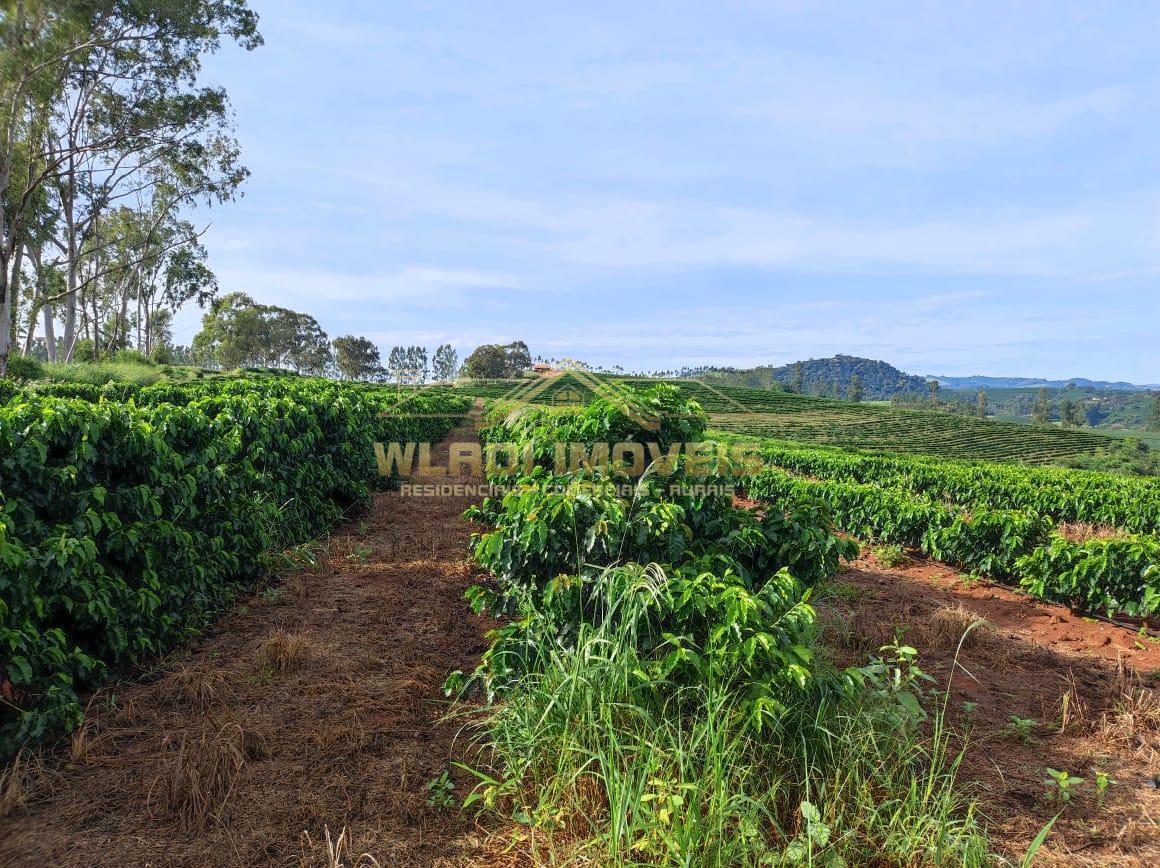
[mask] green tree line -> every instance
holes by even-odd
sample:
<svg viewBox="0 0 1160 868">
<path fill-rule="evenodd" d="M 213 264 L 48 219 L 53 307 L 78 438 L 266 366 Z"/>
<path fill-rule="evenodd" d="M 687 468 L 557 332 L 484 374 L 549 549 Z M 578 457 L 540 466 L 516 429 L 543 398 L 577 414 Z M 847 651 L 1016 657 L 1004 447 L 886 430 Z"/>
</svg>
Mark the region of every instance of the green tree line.
<svg viewBox="0 0 1160 868">
<path fill-rule="evenodd" d="M 0 375 L 5 372 L 10 354 L 30 354 L 37 340 L 49 360 L 71 360 L 83 338 L 96 354 L 133 345 L 147 352 L 157 344 L 173 311 L 191 301 L 205 304 L 217 291 L 198 229 L 188 216 L 192 207 L 229 201 L 247 176 L 231 127 L 229 101 L 224 89 L 198 81 L 204 59 L 228 41 L 250 50 L 261 44 L 257 17 L 244 0 L 190 0 L 146 3 L 117 0 L 21 0 L 0 6 Z"/>
</svg>

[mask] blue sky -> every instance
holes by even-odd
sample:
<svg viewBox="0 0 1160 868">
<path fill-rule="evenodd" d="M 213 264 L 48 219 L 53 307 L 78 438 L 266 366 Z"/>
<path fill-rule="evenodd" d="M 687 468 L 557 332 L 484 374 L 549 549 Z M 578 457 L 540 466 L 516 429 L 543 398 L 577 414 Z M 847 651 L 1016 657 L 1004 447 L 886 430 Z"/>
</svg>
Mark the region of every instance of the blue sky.
<svg viewBox="0 0 1160 868">
<path fill-rule="evenodd" d="M 454 343 L 463 355 L 478 343 L 525 339 L 534 353 L 649 370 L 702 362 L 743 366 L 844 352 L 882 358 L 914 373 L 1079 376 L 1160 382 L 1160 54 L 1160 7 L 1146 3 L 918 3 L 716 2 L 452 3 L 253 0 L 267 45 L 252 53 L 227 49 L 207 63 L 206 77 L 230 90 L 250 180 L 240 201 L 197 215 L 213 224 L 206 240 L 223 287 L 314 314 L 330 334 L 362 333 L 381 345 Z M 198 327 L 198 311 L 180 316 L 175 337 L 186 343 Z"/>
</svg>

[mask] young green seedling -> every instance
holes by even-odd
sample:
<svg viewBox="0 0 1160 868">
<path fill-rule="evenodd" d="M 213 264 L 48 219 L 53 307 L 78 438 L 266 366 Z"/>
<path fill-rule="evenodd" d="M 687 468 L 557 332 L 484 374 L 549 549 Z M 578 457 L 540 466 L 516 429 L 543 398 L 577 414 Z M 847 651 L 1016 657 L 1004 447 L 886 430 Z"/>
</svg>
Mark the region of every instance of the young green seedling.
<svg viewBox="0 0 1160 868">
<path fill-rule="evenodd" d="M 1060 771 L 1045 767 L 1046 776 L 1043 781 L 1046 788 L 1045 796 L 1049 802 L 1055 802 L 1063 804 L 1069 803 L 1075 790 L 1084 783 L 1085 779 L 1072 776 L 1066 771 Z"/>
<path fill-rule="evenodd" d="M 1008 731 L 1016 736 L 1024 743 L 1030 743 L 1033 730 L 1038 725 L 1038 721 L 1032 718 L 1022 718 L 1012 714 L 1008 727 Z"/>
<path fill-rule="evenodd" d="M 429 781 L 426 786 L 428 794 L 427 803 L 428 807 L 447 808 L 454 807 L 456 803 L 455 794 L 455 784 L 446 768 L 439 776 Z"/>
<path fill-rule="evenodd" d="M 1094 782 L 1097 793 L 1097 802 L 1102 807 L 1108 788 L 1116 782 L 1109 774 L 1108 772 L 1096 770 L 1094 773 Z"/>
</svg>

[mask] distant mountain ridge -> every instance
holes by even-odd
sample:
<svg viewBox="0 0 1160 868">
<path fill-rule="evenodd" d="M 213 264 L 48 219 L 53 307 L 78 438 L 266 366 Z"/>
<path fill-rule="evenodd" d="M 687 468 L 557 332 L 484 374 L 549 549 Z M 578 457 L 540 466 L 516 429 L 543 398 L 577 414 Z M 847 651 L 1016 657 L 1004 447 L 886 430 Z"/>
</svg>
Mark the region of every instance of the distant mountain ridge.
<svg viewBox="0 0 1160 868">
<path fill-rule="evenodd" d="M 1080 377 L 1065 379 L 1050 380 L 1041 378 L 1011 377 L 995 377 L 978 375 L 959 377 L 936 375 L 928 375 L 927 379 L 937 379 L 942 387 L 950 389 L 975 389 L 1034 388 L 1041 387 L 1061 389 L 1069 385 L 1084 389 L 1089 388 L 1098 390 L 1121 391 L 1148 391 L 1160 389 L 1160 384 L 1146 384 L 1142 385 L 1119 381 L 1092 380 Z"/>
<path fill-rule="evenodd" d="M 937 380 L 943 389 L 964 391 L 1033 388 L 1063 389 L 1070 384 L 1080 389 L 1114 392 L 1142 392 L 1160 389 L 1160 384 L 1139 385 L 1121 381 L 1114 382 L 1081 378 L 1050 380 L 1042 378 L 974 376 L 958 377 L 939 375 L 920 376 L 907 373 L 884 361 L 839 354 L 828 358 L 804 360 L 786 365 L 743 368 L 705 366 L 683 369 L 676 375 L 713 384 L 765 389 L 781 388 L 809 395 L 849 398 L 853 376 L 860 378 L 863 400 L 888 400 L 895 395 L 928 395 L 928 381 Z"/>
<path fill-rule="evenodd" d="M 687 368 L 679 372 L 680 377 L 697 379 L 710 384 L 764 388 L 778 387 L 811 395 L 846 398 L 850 396 L 850 385 L 855 375 L 860 380 L 863 400 L 887 400 L 896 394 L 927 394 L 927 380 L 919 376 L 907 374 L 886 362 L 840 354 L 829 358 L 804 360 L 783 366 L 762 366 L 746 369 L 709 367 Z M 800 367 L 800 388 L 797 382 Z"/>
</svg>

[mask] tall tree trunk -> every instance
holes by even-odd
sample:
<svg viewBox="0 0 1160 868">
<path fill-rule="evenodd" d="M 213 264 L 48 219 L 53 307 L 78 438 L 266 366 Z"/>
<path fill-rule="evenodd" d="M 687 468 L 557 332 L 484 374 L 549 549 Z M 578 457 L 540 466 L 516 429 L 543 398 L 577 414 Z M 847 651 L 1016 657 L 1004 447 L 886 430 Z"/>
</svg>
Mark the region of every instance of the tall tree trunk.
<svg viewBox="0 0 1160 868">
<path fill-rule="evenodd" d="M 77 339 L 76 323 L 77 319 L 77 273 L 79 266 L 79 254 L 77 242 L 77 230 L 74 211 L 76 185 L 74 160 L 70 158 L 62 204 L 65 218 L 67 241 L 66 255 L 67 259 L 63 344 L 64 362 L 72 361 Z"/>
<path fill-rule="evenodd" d="M 40 308 L 40 299 L 35 297 L 29 307 L 27 332 L 25 337 L 24 348 L 23 352 L 25 356 L 30 356 L 34 342 L 36 326 Z"/>
<path fill-rule="evenodd" d="M 19 241 L 16 245 L 11 261 L 11 275 L 8 268 L 0 269 L 5 273 L 2 279 L 3 285 L 0 289 L 4 294 L 0 303 L 0 376 L 7 374 L 8 360 L 14 340 L 13 300 L 19 291 L 19 287 L 24 249 L 23 241 Z"/>
<path fill-rule="evenodd" d="M 101 350 L 100 341 L 100 325 L 97 293 L 94 286 L 92 293 L 91 291 L 92 307 L 91 329 L 93 349 L 93 361 L 99 360 Z"/>
<path fill-rule="evenodd" d="M 54 363 L 57 359 L 55 333 L 54 312 L 52 302 L 47 299 L 48 294 L 43 263 L 43 246 L 39 245 L 32 248 L 29 253 L 35 279 L 35 297 L 40 301 L 39 305 L 34 305 L 34 313 L 30 316 L 29 337 L 31 342 L 35 325 L 35 315 L 42 315 L 44 326 L 44 336 L 46 356 L 49 361 Z"/>
<path fill-rule="evenodd" d="M 68 267 L 65 302 L 65 308 L 63 328 L 63 345 L 64 361 L 71 361 L 77 338 L 77 306 L 75 273 L 71 264 Z"/>
<path fill-rule="evenodd" d="M 32 299 L 28 315 L 28 328 L 25 341 L 24 352 L 26 356 L 30 355 L 34 343 L 37 320 L 44 302 L 44 295 L 41 277 L 41 268 L 42 250 L 40 245 L 34 245 L 27 251 L 34 281 Z"/>
<path fill-rule="evenodd" d="M 8 278 L 8 269 L 5 263 L 0 269 L 0 377 L 7 375 L 7 365 L 10 348 L 11 324 L 11 310 L 9 298 L 10 282 Z"/>
<path fill-rule="evenodd" d="M 4 195 L 0 195 L 0 377 L 7 375 L 7 363 L 10 344 L 6 336 L 10 333 L 10 323 L 11 309 L 9 301 L 10 290 L 9 269 L 12 259 L 12 250 L 10 246 L 15 228 L 12 224 L 14 217 L 8 212 Z M 12 176 L 12 142 L 15 130 L 10 118 L 5 133 L 4 149 L 0 154 L 0 190 L 7 190 Z"/>
<path fill-rule="evenodd" d="M 46 301 L 42 306 L 43 315 L 45 339 L 47 357 L 49 362 L 55 362 L 57 359 L 54 314 L 53 308 L 51 302 Z"/>
<path fill-rule="evenodd" d="M 145 301 L 142 315 L 143 317 L 145 348 L 146 355 L 151 355 L 153 349 L 153 342 L 152 325 L 153 321 L 152 310 L 152 306 L 148 300 Z"/>
<path fill-rule="evenodd" d="M 114 334 L 120 336 L 119 346 L 114 342 L 115 349 L 128 345 L 128 324 L 127 317 L 129 298 L 129 289 L 127 283 L 123 287 L 121 305 L 119 319 L 115 324 Z"/>
</svg>

